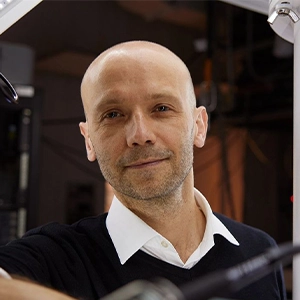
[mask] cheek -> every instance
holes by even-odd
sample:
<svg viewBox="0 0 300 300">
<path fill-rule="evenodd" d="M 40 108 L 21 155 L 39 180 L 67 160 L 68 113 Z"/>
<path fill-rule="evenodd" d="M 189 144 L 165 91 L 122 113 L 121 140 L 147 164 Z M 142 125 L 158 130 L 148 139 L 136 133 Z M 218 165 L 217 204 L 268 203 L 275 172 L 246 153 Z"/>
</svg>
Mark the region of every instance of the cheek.
<svg viewBox="0 0 300 300">
<path fill-rule="evenodd" d="M 116 161 L 119 156 L 121 156 L 123 146 L 121 143 L 122 139 L 118 136 L 110 134 L 111 135 L 99 134 L 101 133 L 97 133 L 93 135 L 93 143 L 95 154 L 96 152 L 97 159 L 99 162 L 106 163 L 112 161 Z"/>
<path fill-rule="evenodd" d="M 182 122 L 180 123 L 178 122 L 175 124 L 170 125 L 172 126 L 166 127 L 164 129 L 160 131 L 163 132 L 165 142 L 166 141 L 168 141 L 173 143 L 177 143 L 185 141 L 186 139 L 190 139 L 190 135 L 193 134 L 194 131 L 192 126 L 191 125 L 190 127 L 188 122 Z"/>
</svg>

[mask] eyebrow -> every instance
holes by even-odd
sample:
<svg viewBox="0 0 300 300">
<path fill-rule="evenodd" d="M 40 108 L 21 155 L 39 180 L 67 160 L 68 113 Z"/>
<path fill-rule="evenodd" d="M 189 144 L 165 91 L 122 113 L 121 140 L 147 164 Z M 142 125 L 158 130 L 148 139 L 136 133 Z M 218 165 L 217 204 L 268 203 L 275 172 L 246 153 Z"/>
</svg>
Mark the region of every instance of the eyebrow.
<svg viewBox="0 0 300 300">
<path fill-rule="evenodd" d="M 111 96 L 111 97 L 108 95 L 104 95 L 100 101 L 95 105 L 94 110 L 97 111 L 101 110 L 103 108 L 102 107 L 118 105 L 119 104 L 123 101 L 122 97 Z M 173 100 L 177 102 L 178 102 L 178 97 L 177 97 L 169 92 L 161 92 L 157 93 L 152 93 L 147 96 L 147 99 L 152 100 L 158 100 L 164 98 L 172 99 Z"/>
<path fill-rule="evenodd" d="M 123 100 L 113 97 L 104 97 L 106 98 L 102 99 L 98 102 L 96 104 L 94 107 L 94 111 L 100 111 L 103 107 L 112 106 L 113 106 L 120 103 Z"/>
</svg>

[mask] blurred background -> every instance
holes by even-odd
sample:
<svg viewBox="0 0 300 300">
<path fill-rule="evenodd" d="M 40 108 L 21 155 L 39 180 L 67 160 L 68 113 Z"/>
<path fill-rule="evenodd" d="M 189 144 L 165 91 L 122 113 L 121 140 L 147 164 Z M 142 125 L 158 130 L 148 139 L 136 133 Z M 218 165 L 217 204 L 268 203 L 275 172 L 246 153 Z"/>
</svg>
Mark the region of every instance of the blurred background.
<svg viewBox="0 0 300 300">
<path fill-rule="evenodd" d="M 267 16 L 253 12 L 218 1 L 159 0 L 155 1 L 58 1 L 44 0 L 30 12 L 0 35 L 0 70 L 16 88 L 20 96 L 19 105 L 13 105 L 0 98 L 0 244 L 4 243 L 21 235 L 30 228 L 53 221 L 71 223 L 86 216 L 99 214 L 107 210 L 112 196 L 110 187 L 105 182 L 96 163 L 89 163 L 86 158 L 84 142 L 79 132 L 78 124 L 84 117 L 80 96 L 81 79 L 87 67 L 96 56 L 109 47 L 121 42 L 132 40 L 148 40 L 162 44 L 178 55 L 187 65 L 193 78 L 198 105 L 205 105 L 210 115 L 208 138 L 204 149 L 195 149 L 195 185 L 206 197 L 214 210 L 230 217 L 268 232 L 279 243 L 292 240 L 293 79 L 293 45 L 279 38 L 267 23 Z"/>
</svg>

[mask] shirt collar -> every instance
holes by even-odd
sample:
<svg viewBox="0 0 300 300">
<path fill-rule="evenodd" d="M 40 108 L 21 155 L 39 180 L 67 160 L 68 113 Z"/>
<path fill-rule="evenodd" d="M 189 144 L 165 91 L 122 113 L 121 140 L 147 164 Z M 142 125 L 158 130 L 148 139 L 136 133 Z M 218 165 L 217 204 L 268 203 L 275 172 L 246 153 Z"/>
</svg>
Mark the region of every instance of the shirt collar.
<svg viewBox="0 0 300 300">
<path fill-rule="evenodd" d="M 109 234 L 120 259 L 121 264 L 124 264 L 129 258 L 146 244 L 150 240 L 154 237 L 160 234 L 148 225 L 126 207 L 114 196 L 107 218 L 106 223 Z M 202 194 L 196 189 L 194 188 L 195 198 L 199 207 L 203 212 L 206 218 L 206 227 L 203 239 L 206 245 L 210 245 L 211 248 L 214 244 L 213 234 L 220 234 L 230 242 L 235 245 L 240 245 L 234 237 L 220 220 L 214 215 L 208 202 Z"/>
<path fill-rule="evenodd" d="M 114 196 L 107 218 L 106 223 L 109 234 L 120 259 L 121 264 L 123 264 L 136 252 L 146 243 L 151 239 L 158 234 L 157 232 L 148 225 L 119 201 L 116 196 Z"/>
<path fill-rule="evenodd" d="M 219 219 L 214 215 L 210 206 L 203 194 L 196 189 L 194 187 L 194 193 L 197 204 L 199 207 L 203 212 L 206 218 L 206 227 L 203 239 L 207 241 L 211 240 L 211 242 L 214 246 L 214 241 L 213 237 L 215 234 L 219 234 L 223 236 L 225 238 L 231 243 L 238 246 L 240 244 L 239 243 L 231 233 Z"/>
</svg>

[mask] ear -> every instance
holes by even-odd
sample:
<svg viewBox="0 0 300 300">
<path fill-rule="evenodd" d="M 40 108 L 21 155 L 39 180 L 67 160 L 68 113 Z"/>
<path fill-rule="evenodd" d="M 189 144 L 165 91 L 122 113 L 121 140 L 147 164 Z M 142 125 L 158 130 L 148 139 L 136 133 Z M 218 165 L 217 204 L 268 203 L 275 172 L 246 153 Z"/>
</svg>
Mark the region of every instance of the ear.
<svg viewBox="0 0 300 300">
<path fill-rule="evenodd" d="M 94 149 L 94 148 L 90 139 L 89 134 L 88 127 L 88 123 L 86 122 L 80 122 L 80 124 L 79 125 L 81 134 L 83 135 L 85 139 L 85 143 L 87 154 L 87 156 L 88 160 L 92 162 L 96 160 L 96 155 Z"/>
<path fill-rule="evenodd" d="M 197 108 L 196 107 L 195 114 L 196 127 L 194 139 L 194 144 L 196 147 L 201 148 L 203 147 L 205 143 L 208 125 L 208 116 L 205 107 L 201 106 Z"/>
</svg>

